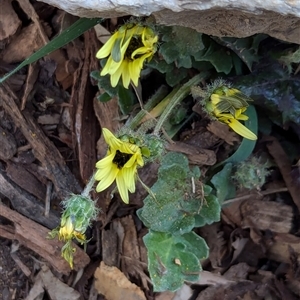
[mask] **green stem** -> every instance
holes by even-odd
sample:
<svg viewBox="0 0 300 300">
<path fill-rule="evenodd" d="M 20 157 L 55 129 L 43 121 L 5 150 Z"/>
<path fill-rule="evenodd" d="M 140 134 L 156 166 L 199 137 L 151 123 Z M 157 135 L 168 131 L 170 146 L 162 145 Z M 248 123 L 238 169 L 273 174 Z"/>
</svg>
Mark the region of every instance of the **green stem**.
<svg viewBox="0 0 300 300">
<path fill-rule="evenodd" d="M 175 94 L 172 98 L 170 102 L 165 109 L 161 115 L 156 125 L 153 134 L 158 135 L 164 123 L 169 116 L 172 111 L 178 103 L 179 104 L 190 92 L 190 90 L 192 86 L 197 84 L 208 77 L 211 74 L 208 72 L 202 72 L 202 73 L 195 76 L 183 85 Z"/>
<path fill-rule="evenodd" d="M 89 195 L 92 189 L 95 182 L 95 179 L 94 174 L 95 176 L 94 172 L 93 174 L 90 178 L 83 191 L 81 194 L 81 195 L 85 197 L 89 197 Z"/>
<path fill-rule="evenodd" d="M 155 107 L 167 94 L 168 90 L 167 86 L 164 85 L 160 87 L 155 93 L 147 102 L 144 106 L 144 110 L 143 108 L 130 122 L 127 126 L 131 129 L 133 130 L 138 126 L 139 126 L 141 121 L 149 111 Z"/>
</svg>

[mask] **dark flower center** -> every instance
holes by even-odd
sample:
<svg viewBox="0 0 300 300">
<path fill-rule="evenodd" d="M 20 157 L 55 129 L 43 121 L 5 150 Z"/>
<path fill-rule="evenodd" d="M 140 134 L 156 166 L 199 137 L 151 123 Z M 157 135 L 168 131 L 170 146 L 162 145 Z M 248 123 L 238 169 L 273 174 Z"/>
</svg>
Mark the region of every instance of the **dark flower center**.
<svg viewBox="0 0 300 300">
<path fill-rule="evenodd" d="M 117 149 L 116 154 L 113 160 L 113 163 L 116 164 L 119 169 L 123 168 L 124 166 L 129 160 L 132 156 L 132 154 L 123 153 L 118 150 Z"/>
<path fill-rule="evenodd" d="M 132 53 L 137 49 L 144 46 L 142 42 L 142 40 L 141 36 L 133 36 L 131 39 L 131 40 L 126 51 L 125 56 L 127 59 L 132 60 L 131 57 Z M 142 55 L 140 54 L 135 57 L 136 59 Z"/>
</svg>

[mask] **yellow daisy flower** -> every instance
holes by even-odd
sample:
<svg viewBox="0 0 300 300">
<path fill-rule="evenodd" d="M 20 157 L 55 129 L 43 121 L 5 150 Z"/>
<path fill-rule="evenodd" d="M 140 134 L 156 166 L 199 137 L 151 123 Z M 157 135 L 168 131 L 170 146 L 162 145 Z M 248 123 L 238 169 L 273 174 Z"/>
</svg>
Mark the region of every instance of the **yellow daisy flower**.
<svg viewBox="0 0 300 300">
<path fill-rule="evenodd" d="M 125 203 L 129 203 L 129 198 L 128 191 L 135 193 L 135 183 L 138 166 L 143 166 L 144 164 L 140 147 L 131 143 L 122 141 L 114 136 L 107 128 L 103 128 L 103 132 L 104 138 L 109 147 L 106 157 L 96 163 L 96 168 L 98 169 L 95 174 L 95 180 L 99 181 L 95 191 L 100 192 L 107 188 L 116 180 L 118 190 L 122 199 Z"/>
<path fill-rule="evenodd" d="M 69 240 L 73 238 L 74 225 L 71 219 L 71 217 L 66 218 L 68 219 L 63 219 L 61 223 L 61 226 L 59 230 L 59 239 L 62 240 Z"/>
<path fill-rule="evenodd" d="M 217 88 L 213 90 L 208 99 L 205 106 L 208 112 L 219 121 L 226 124 L 233 130 L 238 134 L 250 140 L 257 140 L 257 136 L 239 121 L 244 121 L 249 119 L 244 113 L 249 105 L 247 101 L 251 101 L 251 99 L 236 89 L 227 87 L 222 85 Z"/>
<path fill-rule="evenodd" d="M 72 240 L 75 239 L 81 244 L 85 244 L 88 242 L 84 233 L 90 225 L 91 221 L 95 219 L 97 215 L 99 210 L 95 206 L 94 201 L 87 196 L 94 182 L 93 180 L 89 186 L 88 184 L 82 195 L 71 195 L 69 198 L 62 202 L 64 209 L 61 219 L 60 226 L 52 230 L 49 234 L 49 238 L 53 238 L 56 236 L 65 243 L 61 250 L 62 257 L 68 262 L 71 268 L 73 268 L 73 256 L 75 249 L 72 245 Z"/>
<path fill-rule="evenodd" d="M 226 124 L 233 130 L 238 134 L 250 140 L 257 140 L 257 136 L 245 126 L 237 120 L 241 120 L 243 121 L 248 120 L 248 116 L 241 114 L 246 111 L 247 108 L 243 108 L 235 111 L 235 114 L 233 115 L 229 113 L 220 113 L 215 115 L 218 120 L 219 121 Z"/>
<path fill-rule="evenodd" d="M 74 222 L 75 216 L 72 217 L 70 216 L 66 218 L 62 218 L 61 225 L 58 235 L 59 239 L 65 241 L 71 240 L 74 238 L 81 242 L 85 242 L 86 240 L 85 235 L 75 229 L 75 220 Z"/>
<path fill-rule="evenodd" d="M 61 226 L 58 233 L 59 240 L 62 240 L 67 243 L 62 247 L 61 252 L 62 257 L 68 262 L 72 270 L 73 268 L 73 255 L 76 249 L 73 247 L 71 241 L 75 238 L 79 243 L 83 244 L 87 243 L 85 235 L 75 230 L 75 226 L 71 216 L 70 215 L 67 219 L 62 218 Z"/>
<path fill-rule="evenodd" d="M 131 80 L 137 87 L 141 71 L 145 60 L 150 61 L 157 49 L 158 37 L 151 28 L 138 24 L 136 25 L 128 23 L 120 27 L 97 53 L 96 56 L 99 59 L 109 57 L 100 75 L 103 76 L 109 74 L 111 75 L 110 79 L 112 87 L 115 87 L 119 81 L 121 76 L 122 76 L 123 87 L 128 88 Z"/>
</svg>

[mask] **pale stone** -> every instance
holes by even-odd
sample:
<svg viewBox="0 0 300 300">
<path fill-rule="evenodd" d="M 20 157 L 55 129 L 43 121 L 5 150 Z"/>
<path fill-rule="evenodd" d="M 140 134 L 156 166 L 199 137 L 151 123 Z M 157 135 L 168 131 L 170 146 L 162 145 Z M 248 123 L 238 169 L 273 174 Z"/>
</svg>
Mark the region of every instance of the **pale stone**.
<svg viewBox="0 0 300 300">
<path fill-rule="evenodd" d="M 265 33 L 282 40 L 300 44 L 300 0 L 160 0 L 84 0 L 44 0 L 42 1 L 75 15 L 83 17 L 101 17 L 105 18 L 129 15 L 138 16 L 144 16 L 153 15 L 159 24 L 172 25 L 179 25 L 193 28 L 200 32 L 217 36 L 223 36 L 244 37 L 252 35 L 256 33 Z"/>
</svg>

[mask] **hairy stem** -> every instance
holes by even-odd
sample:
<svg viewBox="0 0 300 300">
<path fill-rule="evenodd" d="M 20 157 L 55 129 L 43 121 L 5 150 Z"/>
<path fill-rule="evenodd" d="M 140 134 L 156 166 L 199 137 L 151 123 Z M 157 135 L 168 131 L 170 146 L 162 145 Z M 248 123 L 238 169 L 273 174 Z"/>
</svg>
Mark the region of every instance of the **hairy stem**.
<svg viewBox="0 0 300 300">
<path fill-rule="evenodd" d="M 208 77 L 211 74 L 208 72 L 201 72 L 203 73 L 197 75 L 192 78 L 181 87 L 175 94 L 161 115 L 156 125 L 153 133 L 157 135 L 158 135 L 164 123 L 167 119 L 176 105 L 180 103 L 190 92 L 192 86 L 197 84 Z"/>
</svg>

